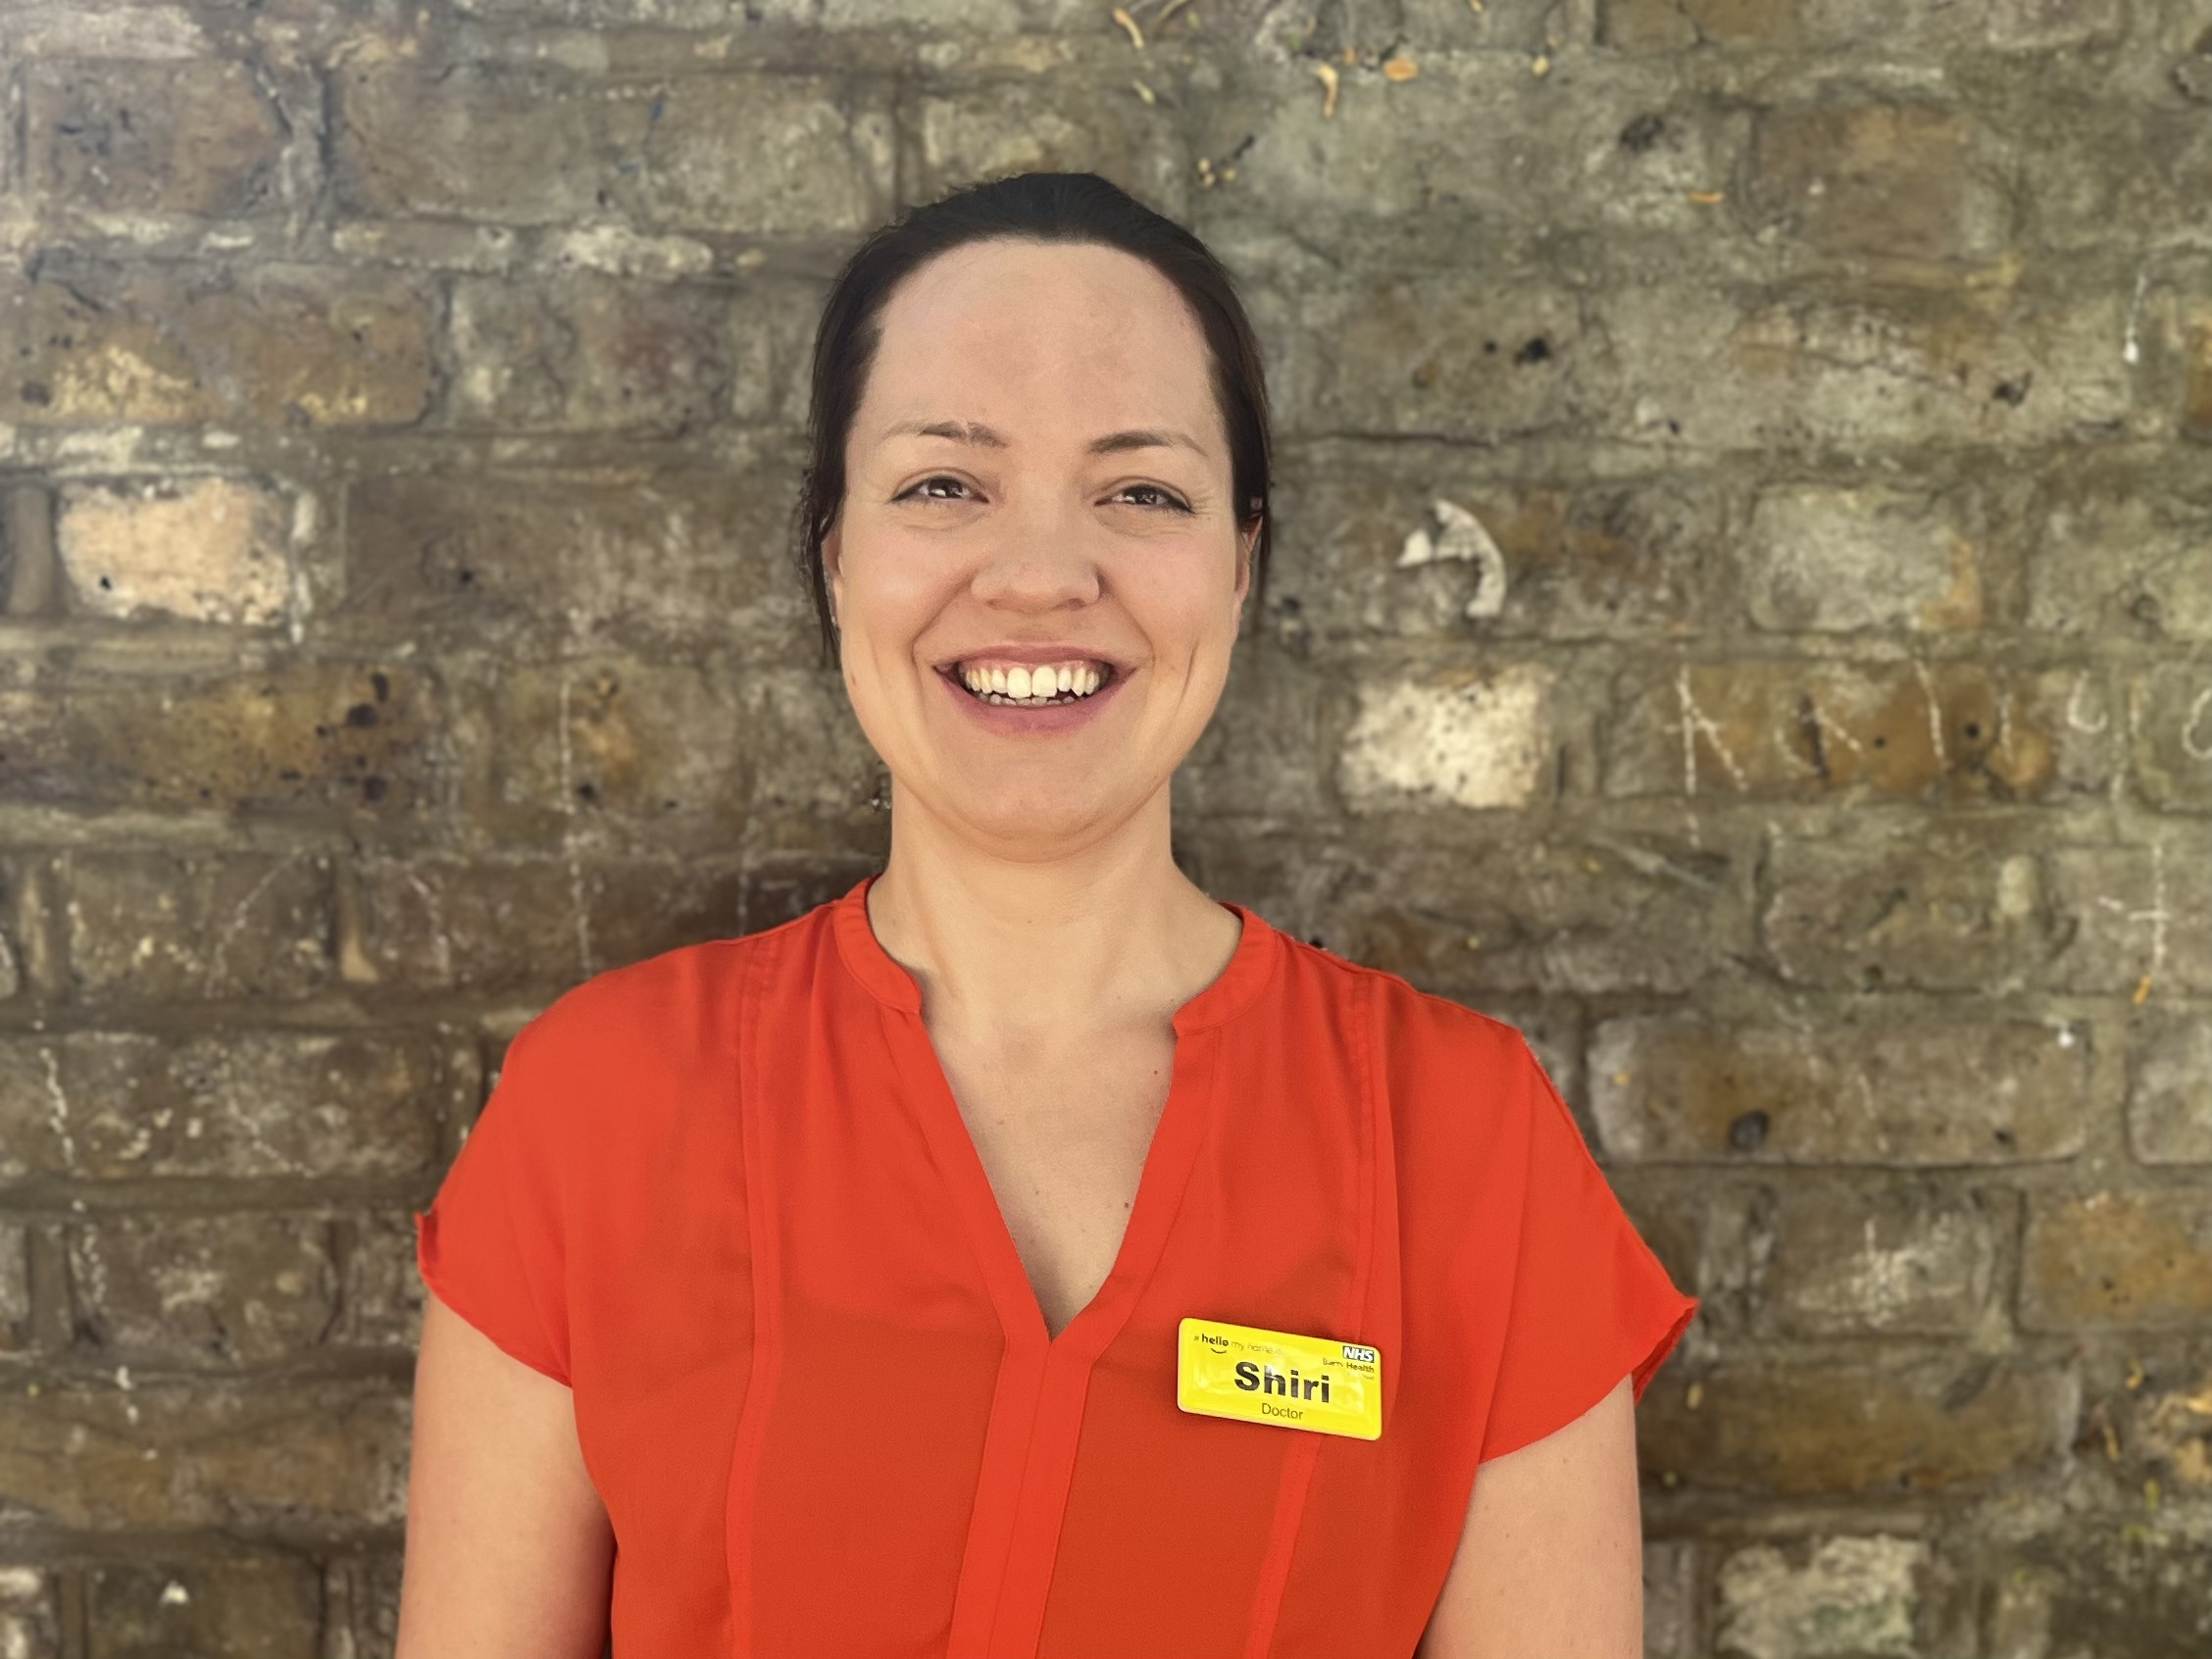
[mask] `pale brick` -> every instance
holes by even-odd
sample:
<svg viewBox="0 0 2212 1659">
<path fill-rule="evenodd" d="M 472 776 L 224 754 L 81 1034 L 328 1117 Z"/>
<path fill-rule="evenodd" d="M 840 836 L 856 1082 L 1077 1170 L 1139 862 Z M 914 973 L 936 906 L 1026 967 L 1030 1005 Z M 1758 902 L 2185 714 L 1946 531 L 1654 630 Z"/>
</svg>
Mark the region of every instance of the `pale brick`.
<svg viewBox="0 0 2212 1659">
<path fill-rule="evenodd" d="M 1805 1030 L 1635 1017 L 1604 1022 L 1595 1031 L 1589 1062 L 1591 1103 L 1602 1145 L 1610 1156 L 1638 1161 L 1918 1166 L 2005 1164 L 2070 1158 L 2084 1146 L 2089 1114 L 2090 1057 L 2086 1036 L 2075 1029 L 2023 1022 L 1834 1025 Z"/>
<path fill-rule="evenodd" d="M 2062 948 L 2047 972 L 2051 983 L 2064 989 L 2110 995 L 2212 991 L 2212 860 L 2200 830 L 2179 827 L 2162 831 L 2148 846 L 2087 846 L 2055 848 L 2042 862 L 2048 874 L 2048 892 Z"/>
<path fill-rule="evenodd" d="M 170 1659 L 178 1654 L 222 1654 L 226 1659 L 296 1659 L 321 1650 L 323 1576 L 311 1562 L 298 1556 L 263 1555 L 220 1560 L 139 1563 L 96 1567 L 87 1577 L 87 1659 Z"/>
<path fill-rule="evenodd" d="M 1602 787 L 1614 797 L 1661 794 L 1803 800 L 1876 798 L 2020 801 L 2054 801 L 2104 794 L 2119 768 L 2122 736 L 2101 673 L 2091 669 L 2031 671 L 1977 663 L 1855 663 L 1824 660 L 1689 662 L 1623 671 L 1615 685 L 1616 714 L 1600 728 Z"/>
<path fill-rule="evenodd" d="M 241 217 L 278 208 L 284 126 L 247 65 L 214 60 L 186 63 L 48 63 L 31 70 L 25 94 L 26 148 L 35 184 L 50 196 L 76 206 L 115 211 L 152 211 L 211 217 Z"/>
<path fill-rule="evenodd" d="M 62 899 L 71 981 L 79 994 L 94 1000 L 278 999 L 308 995 L 328 981 L 332 966 L 330 867 L 327 859 L 307 855 L 288 857 L 80 852 L 62 855 L 53 868 Z"/>
<path fill-rule="evenodd" d="M 2167 664 L 2135 676 L 2129 684 L 2128 706 L 2135 779 L 2146 803 L 2165 811 L 2212 812 L 2212 662 Z M 2212 829 L 2181 831 L 2182 845 L 2193 848 L 2198 856 L 2212 856 Z M 2212 587 L 2212 575 L 2206 576 L 2205 584 Z"/>
<path fill-rule="evenodd" d="M 1874 1655 L 1911 1656 L 1921 1651 L 1916 1630 L 1921 1576 L 1930 1568 L 1930 1546 L 1921 1538 L 1875 1534 L 1829 1537 L 1799 1545 L 1755 1544 L 1732 1552 L 1720 1565 L 1717 1578 L 1719 1651 L 1748 1659 L 1865 1659 Z"/>
<path fill-rule="evenodd" d="M 1479 809 L 1523 807 L 1550 789 L 1554 746 L 1547 714 L 1552 672 L 1537 665 L 1516 665 L 1489 672 L 1451 672 L 1361 687 L 1359 710 L 1339 757 L 1339 779 L 1354 812 L 1398 811 L 1413 803 Z"/>
<path fill-rule="evenodd" d="M 1694 1492 L 1789 1499 L 1864 1496 L 1897 1500 L 1910 1495 L 1970 1491 L 2056 1462 L 2067 1444 L 2077 1404 L 2074 1378 L 2056 1366 L 1969 1354 L 1873 1351 L 1860 1361 L 1736 1362 L 1703 1373 L 1694 1408 L 1685 1383 L 1654 1387 L 1638 1408 L 1639 1463 Z"/>
<path fill-rule="evenodd" d="M 2130 1141 L 2137 1156 L 2148 1163 L 2212 1163 L 2212 1011 L 2201 1008 L 2157 1016 L 2132 1032 L 2128 1107 Z"/>
<path fill-rule="evenodd" d="M 1927 261 L 1987 260 L 2006 244 L 2007 226 L 2001 169 L 1991 137 L 1957 112 L 1922 103 L 1789 106 L 1762 112 L 1755 123 L 1749 162 L 1751 202 L 1765 221 L 1824 254 L 1885 256 Z"/>
<path fill-rule="evenodd" d="M 2023 1248 L 2020 1319 L 2029 1329 L 2048 1331 L 2160 1328 L 2199 1331 L 2212 1316 L 2212 1196 L 2199 1184 L 2136 1192 L 2102 1190 L 2079 1196 L 2052 1195 L 2032 1197 Z"/>
<path fill-rule="evenodd" d="M 338 176 L 344 201 L 357 211 L 475 219 L 527 225 L 558 223 L 612 212 L 650 226 L 770 236 L 851 233 L 872 226 L 889 207 L 889 113 L 831 81 L 801 75 L 716 75 L 638 82 L 588 79 L 535 67 L 478 64 L 438 70 L 390 61 L 350 66 L 338 81 Z"/>
<path fill-rule="evenodd" d="M 106 1031 L 0 1039 L 0 1176 L 305 1178 L 367 1178 L 422 1175 L 435 1165 L 445 1124 L 463 1121 L 473 1109 L 478 1081 L 474 1052 L 446 1037 L 390 1031 L 337 1034 L 225 1030 L 183 1039 Z"/>
<path fill-rule="evenodd" d="M 185 276 L 122 273 L 106 267 L 60 265 L 42 264 L 36 276 L 0 280 L 0 357 L 10 368 L 0 378 L 0 420 L 33 426 L 229 420 L 265 426 L 349 427 L 406 425 L 426 412 L 432 383 L 427 297 L 409 282 L 301 267 L 207 272 Z"/>
<path fill-rule="evenodd" d="M 380 1379 L 356 1382 L 296 1380 L 277 1389 L 238 1382 L 137 1381 L 127 1389 L 112 1382 L 49 1384 L 34 1399 L 17 1388 L 0 1393 L 0 1483 L 25 1520 L 58 1528 L 317 1528 L 396 1527 L 403 1519 L 410 1412 L 403 1382 Z"/>
<path fill-rule="evenodd" d="M 22 1565 L 0 1565 L 0 1652 L 25 1659 L 63 1659 L 59 1599 L 54 1576 L 44 1567 Z"/>
<path fill-rule="evenodd" d="M 1795 983 L 1843 989 L 1887 986 L 1994 991 L 2028 984 L 2068 946 L 2068 932 L 2047 889 L 2045 863 L 2005 834 L 1919 824 L 1911 836 L 1867 833 L 1832 842 L 1782 837 L 1771 848 L 1761 932 L 1770 959 L 1783 977 Z"/>
<path fill-rule="evenodd" d="M 1753 507 L 1748 531 L 1749 610 L 1761 628 L 1783 630 L 1954 630 L 1979 627 L 1985 613 L 1976 526 L 1962 504 L 1907 490 L 1874 486 L 1843 488 L 1800 486 L 1763 492 Z"/>
<path fill-rule="evenodd" d="M 283 619 L 290 582 L 287 558 L 291 507 L 282 496 L 245 480 L 207 478 L 157 483 L 81 486 L 62 492 L 55 543 L 77 609 L 97 615 L 126 617 L 151 612 L 215 623 L 266 626 Z"/>
<path fill-rule="evenodd" d="M 106 1359 L 142 1367 L 239 1366 L 290 1359 L 322 1346 L 340 1308 L 340 1284 L 328 1217 L 263 1213 L 224 1216 L 97 1214 L 70 1223 L 61 1230 L 76 1341 Z"/>
<path fill-rule="evenodd" d="M 796 582 L 785 574 L 790 474 L 765 460 L 748 468 L 574 475 L 389 474 L 357 483 L 347 497 L 344 620 L 372 638 L 399 627 L 411 636 L 534 655 L 578 648 L 745 647 L 750 657 L 806 661 L 814 646 L 814 623 Z"/>
</svg>

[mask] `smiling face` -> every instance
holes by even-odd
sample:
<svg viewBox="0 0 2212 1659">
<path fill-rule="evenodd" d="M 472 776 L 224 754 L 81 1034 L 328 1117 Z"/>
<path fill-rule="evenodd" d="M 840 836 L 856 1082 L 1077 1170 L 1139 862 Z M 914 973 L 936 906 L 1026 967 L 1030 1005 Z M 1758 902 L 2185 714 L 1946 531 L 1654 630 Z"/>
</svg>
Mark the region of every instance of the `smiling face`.
<svg viewBox="0 0 2212 1659">
<path fill-rule="evenodd" d="M 1050 858 L 1100 840 L 1153 804 L 1211 716 L 1224 685 L 1249 577 L 1250 534 L 1236 524 L 1229 448 L 1201 328 L 1174 284 L 1143 260 L 1102 245 L 997 240 L 960 247 L 920 268 L 892 292 L 846 449 L 847 491 L 824 550 L 839 630 L 843 677 L 861 725 L 891 773 L 897 794 L 999 856 Z"/>
</svg>

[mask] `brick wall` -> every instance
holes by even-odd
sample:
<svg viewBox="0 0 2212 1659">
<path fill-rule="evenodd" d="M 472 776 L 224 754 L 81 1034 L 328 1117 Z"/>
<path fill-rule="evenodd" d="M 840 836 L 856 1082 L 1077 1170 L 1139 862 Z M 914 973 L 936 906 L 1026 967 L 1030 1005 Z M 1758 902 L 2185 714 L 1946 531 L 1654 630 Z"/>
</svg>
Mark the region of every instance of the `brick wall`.
<svg viewBox="0 0 2212 1659">
<path fill-rule="evenodd" d="M 0 1651 L 29 1659 L 387 1653 L 396 1588 L 415 1285 L 409 1232 L 516 1026 L 580 976 L 686 941 L 769 925 L 845 887 L 884 846 L 879 772 L 822 670 L 782 545 L 813 307 L 854 237 L 907 200 L 1025 165 L 1095 166 L 1196 226 L 1239 271 L 1269 348 L 1281 418 L 1280 561 L 1258 641 L 1179 790 L 1179 839 L 1206 882 L 1305 935 L 1523 1024 L 1570 1095 L 1626 1203 L 1704 1315 L 1642 1407 L 1650 1653 L 2159 1659 L 2212 1646 L 2212 0 L 1142 0 L 1127 28 L 1082 0 L 7 0 L 0 11 Z"/>
</svg>

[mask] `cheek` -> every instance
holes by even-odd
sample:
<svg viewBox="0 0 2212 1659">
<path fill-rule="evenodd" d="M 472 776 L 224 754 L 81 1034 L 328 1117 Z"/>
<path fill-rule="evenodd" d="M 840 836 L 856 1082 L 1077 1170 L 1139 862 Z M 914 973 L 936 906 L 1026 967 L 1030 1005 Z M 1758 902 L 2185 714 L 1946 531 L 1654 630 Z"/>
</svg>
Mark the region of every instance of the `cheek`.
<svg viewBox="0 0 2212 1659">
<path fill-rule="evenodd" d="M 846 633 L 867 637 L 872 651 L 895 651 L 909 642 L 938 614 L 959 583 L 959 573 L 941 550 L 872 527 L 860 527 L 860 533 L 848 540 L 841 566 Z"/>
</svg>

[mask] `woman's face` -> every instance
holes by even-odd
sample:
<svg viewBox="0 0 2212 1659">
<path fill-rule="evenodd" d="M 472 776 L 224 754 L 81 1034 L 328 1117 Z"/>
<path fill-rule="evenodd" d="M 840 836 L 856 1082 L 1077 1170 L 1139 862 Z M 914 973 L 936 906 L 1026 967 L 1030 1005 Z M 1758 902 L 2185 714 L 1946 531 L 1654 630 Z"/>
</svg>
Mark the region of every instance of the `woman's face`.
<svg viewBox="0 0 2212 1659">
<path fill-rule="evenodd" d="M 847 491 L 824 553 L 841 637 L 842 674 L 858 718 L 904 798 L 1002 856 L 1048 858 L 1101 839 L 1156 798 L 1210 718 L 1226 679 L 1248 578 L 1250 538 L 1236 524 L 1229 450 L 1201 329 L 1177 289 L 1146 262 L 1109 247 L 999 240 L 952 250 L 908 276 L 886 301 L 878 349 L 847 442 Z"/>
</svg>

